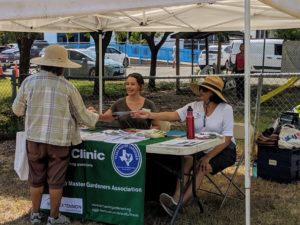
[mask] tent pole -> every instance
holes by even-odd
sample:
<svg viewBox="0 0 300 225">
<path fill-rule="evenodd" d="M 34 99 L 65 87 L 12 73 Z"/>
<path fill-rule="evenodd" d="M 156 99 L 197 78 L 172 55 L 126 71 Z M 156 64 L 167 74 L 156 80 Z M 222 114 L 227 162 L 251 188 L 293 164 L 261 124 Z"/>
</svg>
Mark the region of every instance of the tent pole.
<svg viewBox="0 0 300 225">
<path fill-rule="evenodd" d="M 99 39 L 98 37 L 99 43 L 99 50 L 98 48 L 99 56 L 99 112 L 102 113 L 103 111 L 103 97 L 102 88 L 103 82 L 102 78 L 103 70 L 103 62 L 102 45 L 102 31 L 99 31 L 98 33 L 99 35 Z"/>
<path fill-rule="evenodd" d="M 194 39 L 192 39 L 192 43 L 191 54 L 191 62 L 192 60 L 191 64 L 192 62 L 191 69 L 191 75 L 194 75 Z"/>
<path fill-rule="evenodd" d="M 266 36 L 266 31 L 265 29 L 263 33 L 264 35 L 263 50 L 262 67 L 262 73 L 259 77 L 258 82 L 257 91 L 256 108 L 254 120 L 254 136 L 253 134 L 254 139 L 253 140 L 251 153 L 253 153 L 255 144 L 255 140 L 257 135 L 258 125 L 259 125 L 261 102 L 260 102 L 262 90 L 263 82 L 263 76 L 265 65 L 265 54 Z"/>
<path fill-rule="evenodd" d="M 249 152 L 250 146 L 250 120 L 250 66 L 249 62 L 250 44 L 250 0 L 244 0 L 244 21 L 245 31 L 244 35 L 245 41 L 245 54 L 244 52 L 245 60 L 245 69 L 244 73 L 245 83 L 245 95 L 244 99 L 245 103 L 245 110 L 244 108 L 245 115 L 244 119 L 245 125 L 245 141 L 244 146 L 245 152 L 244 150 L 245 158 L 245 225 L 251 225 L 250 216 L 250 191 L 251 187 L 250 178 L 250 156 Z"/>
<path fill-rule="evenodd" d="M 176 60 L 176 76 L 179 76 L 180 74 L 180 59 L 179 55 L 180 53 L 179 49 L 180 45 L 179 41 L 179 37 L 176 37 L 176 43 L 175 41 L 176 47 L 176 51 L 175 55 L 176 59 L 175 62 Z M 179 79 L 176 79 L 176 91 L 180 91 L 180 83 Z"/>
</svg>

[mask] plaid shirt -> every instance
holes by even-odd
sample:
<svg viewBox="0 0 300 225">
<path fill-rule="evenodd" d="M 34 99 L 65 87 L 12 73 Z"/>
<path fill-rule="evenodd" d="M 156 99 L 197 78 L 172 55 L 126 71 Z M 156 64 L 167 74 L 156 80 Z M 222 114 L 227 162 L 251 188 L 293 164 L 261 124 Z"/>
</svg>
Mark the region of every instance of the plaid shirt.
<svg viewBox="0 0 300 225">
<path fill-rule="evenodd" d="M 78 124 L 82 123 L 89 127 L 94 127 L 99 117 L 96 113 L 89 112 L 86 108 L 78 90 L 62 76 L 56 76 L 56 75 L 42 70 L 39 74 L 32 75 L 24 80 L 18 92 L 18 94 L 12 106 L 13 112 L 18 116 L 26 115 L 25 125 L 26 139 L 31 141 L 61 146 L 70 146 L 71 144 L 75 145 L 81 143 L 79 128 Z"/>
</svg>

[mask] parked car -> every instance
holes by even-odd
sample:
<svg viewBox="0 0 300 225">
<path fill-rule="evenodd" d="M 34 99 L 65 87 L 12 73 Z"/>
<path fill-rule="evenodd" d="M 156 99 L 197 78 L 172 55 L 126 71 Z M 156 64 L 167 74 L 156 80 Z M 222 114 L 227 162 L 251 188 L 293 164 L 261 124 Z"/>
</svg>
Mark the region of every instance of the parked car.
<svg viewBox="0 0 300 225">
<path fill-rule="evenodd" d="M 68 49 L 69 56 L 70 60 L 71 60 L 81 65 L 82 67 L 78 69 L 66 69 L 65 72 L 65 76 L 95 76 L 96 55 L 94 51 L 89 50 L 85 49 Z M 115 61 L 111 59 L 105 58 L 104 63 L 104 76 L 113 76 L 124 75 L 125 71 L 124 66 L 118 62 Z"/>
<path fill-rule="evenodd" d="M 115 48 L 108 46 L 105 53 L 105 57 L 107 57 L 111 59 L 120 63 L 122 63 L 125 68 L 129 66 L 130 62 L 128 55 L 120 51 Z M 88 50 L 95 51 L 95 46 L 90 46 L 92 47 L 87 48 Z"/>
<path fill-rule="evenodd" d="M 231 46 L 229 45 L 222 45 L 221 48 L 221 62 L 220 62 L 222 70 L 223 69 L 227 67 L 228 67 L 231 51 Z M 217 64 L 218 48 L 218 46 L 216 45 L 212 45 L 210 46 L 209 47 L 209 65 Z M 203 69 L 206 65 L 206 50 L 202 50 L 199 56 L 198 63 L 200 68 Z"/>
<path fill-rule="evenodd" d="M 10 46 L 0 46 L 0 52 L 4 51 L 5 50 L 10 49 Z"/>
<path fill-rule="evenodd" d="M 11 47 L 9 48 L 18 48 L 18 44 L 16 43 L 10 43 L 7 45 Z"/>
<path fill-rule="evenodd" d="M 7 68 L 13 66 L 16 62 L 17 64 L 19 63 L 20 55 L 19 49 L 13 48 L 5 50 L 0 53 L 0 60 L 1 66 Z"/>
<path fill-rule="evenodd" d="M 3 54 L 3 56 L 0 52 L 0 64 L 2 68 L 3 71 L 7 71 L 6 70 L 9 66 L 9 61 L 8 56 Z"/>
<path fill-rule="evenodd" d="M 49 44 L 47 41 L 43 40 L 35 40 L 32 45 L 30 53 L 30 58 L 39 57 L 40 53 L 41 50 L 46 47 L 50 45 Z"/>
<path fill-rule="evenodd" d="M 43 48 L 47 46 L 49 46 L 49 45 L 48 41 L 44 40 L 34 40 L 33 45 L 34 45 L 42 49 Z"/>
<path fill-rule="evenodd" d="M 39 57 L 43 57 L 44 56 L 46 47 L 44 47 L 39 53 Z"/>
</svg>

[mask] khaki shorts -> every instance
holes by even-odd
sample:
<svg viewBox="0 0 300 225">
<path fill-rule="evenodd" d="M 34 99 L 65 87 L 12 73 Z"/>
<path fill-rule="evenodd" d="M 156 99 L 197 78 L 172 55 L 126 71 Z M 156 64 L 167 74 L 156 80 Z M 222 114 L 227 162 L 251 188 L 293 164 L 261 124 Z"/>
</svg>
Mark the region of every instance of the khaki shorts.
<svg viewBox="0 0 300 225">
<path fill-rule="evenodd" d="M 65 181 L 66 172 L 68 167 L 70 155 L 69 146 L 57 146 L 48 144 L 33 142 L 27 140 L 27 151 L 29 167 L 29 174 L 28 181 L 32 187 L 41 187 L 48 183 L 50 189 L 59 189 L 64 187 Z"/>
</svg>

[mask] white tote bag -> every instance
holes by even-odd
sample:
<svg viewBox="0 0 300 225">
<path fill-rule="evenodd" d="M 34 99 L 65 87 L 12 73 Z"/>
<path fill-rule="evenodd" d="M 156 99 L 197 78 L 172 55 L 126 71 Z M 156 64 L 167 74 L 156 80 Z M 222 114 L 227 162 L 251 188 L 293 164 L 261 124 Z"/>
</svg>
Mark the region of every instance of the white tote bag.
<svg viewBox="0 0 300 225">
<path fill-rule="evenodd" d="M 300 148 L 300 130 L 296 129 L 293 125 L 288 124 L 284 124 L 283 126 L 282 124 L 281 130 L 279 136 L 278 147 L 282 149 L 287 149 Z"/>
<path fill-rule="evenodd" d="M 26 141 L 25 132 L 17 132 L 16 139 L 16 147 L 14 165 L 14 169 L 21 180 L 28 180 L 29 169 L 28 162 L 27 154 L 26 149 Z"/>
</svg>

